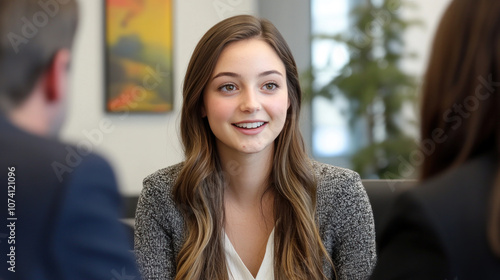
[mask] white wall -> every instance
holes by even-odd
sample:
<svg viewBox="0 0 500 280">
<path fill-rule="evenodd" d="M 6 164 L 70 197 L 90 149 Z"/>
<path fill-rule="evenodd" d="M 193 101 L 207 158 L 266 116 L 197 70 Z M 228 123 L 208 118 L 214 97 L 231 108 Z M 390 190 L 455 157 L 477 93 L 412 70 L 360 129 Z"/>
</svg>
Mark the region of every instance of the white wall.
<svg viewBox="0 0 500 280">
<path fill-rule="evenodd" d="M 416 26 L 409 28 L 404 37 L 406 49 L 410 52 L 414 52 L 418 55 L 418 59 L 414 60 L 407 60 L 404 65 L 405 68 L 408 72 L 421 77 L 424 73 L 427 65 L 434 36 L 441 17 L 451 0 L 415 0 L 412 2 L 416 5 L 416 9 L 404 9 L 405 16 L 409 19 L 419 19 L 423 21 L 423 26 Z"/>
<path fill-rule="evenodd" d="M 441 18 L 444 12 L 451 0 L 412 0 L 416 7 L 403 9 L 404 16 L 408 19 L 417 19 L 422 21 L 422 25 L 413 26 L 408 29 L 404 36 L 406 52 L 417 54 L 417 59 L 404 59 L 402 65 L 403 69 L 409 74 L 413 75 L 417 78 L 418 88 L 417 94 L 419 94 L 428 62 L 435 33 Z M 410 123 L 403 126 L 406 134 L 419 138 L 418 126 L 410 125 L 415 122 L 419 122 L 419 98 L 417 98 L 416 104 L 407 104 L 403 108 L 403 113 L 404 119 L 408 120 Z"/>
<path fill-rule="evenodd" d="M 174 107 L 174 111 L 160 115 L 111 115 L 104 112 L 104 93 L 103 18 L 103 0 L 80 0 L 81 20 L 75 44 L 72 69 L 73 73 L 68 118 L 62 132 L 61 139 L 77 144 L 92 143 L 92 148 L 109 159 L 115 170 L 122 193 L 129 195 L 137 194 L 141 191 L 143 178 L 158 169 L 182 161 L 183 155 L 178 135 L 179 112 L 182 102 L 182 82 L 189 59 L 196 44 L 203 34 L 213 25 L 222 19 L 237 14 L 245 13 L 256 14 L 256 5 L 254 0 L 190 0 L 174 1 Z M 93 142 L 85 135 L 92 134 Z"/>
<path fill-rule="evenodd" d="M 92 143 L 86 135 L 94 133 L 92 148 L 108 158 L 115 169 L 121 190 L 124 194 L 135 195 L 141 191 L 143 178 L 156 170 L 181 161 L 183 156 L 178 134 L 179 113 L 182 101 L 181 90 L 183 77 L 191 54 L 196 44 L 201 37 L 212 25 L 226 17 L 242 13 L 257 14 L 257 0 L 182 0 L 174 1 L 174 111 L 160 115 L 111 115 L 104 113 L 104 73 L 102 0 L 80 0 L 81 20 L 74 50 L 73 77 L 68 119 L 61 135 L 62 139 L 75 143 Z M 405 64 L 408 70 L 418 75 L 422 74 L 427 61 L 429 48 L 436 24 L 449 0 L 418 0 L 419 9 L 408 14 L 426 20 L 426 27 L 422 29 L 412 29 L 406 37 L 408 48 L 418 52 L 421 59 Z M 98 137 L 99 132 L 103 137 Z"/>
</svg>

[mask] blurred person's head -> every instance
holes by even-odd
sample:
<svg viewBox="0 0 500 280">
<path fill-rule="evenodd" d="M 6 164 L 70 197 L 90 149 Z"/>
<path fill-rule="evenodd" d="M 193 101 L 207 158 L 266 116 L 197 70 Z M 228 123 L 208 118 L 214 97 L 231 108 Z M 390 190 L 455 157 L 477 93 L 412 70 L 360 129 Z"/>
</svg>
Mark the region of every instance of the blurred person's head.
<svg viewBox="0 0 500 280">
<path fill-rule="evenodd" d="M 421 171 L 421 178 L 426 179 L 463 163 L 468 160 L 485 153 L 500 154 L 500 0 L 453 0 L 441 20 L 436 34 L 428 67 L 424 82 L 421 112 L 421 127 L 422 147 L 427 153 Z M 493 190 L 492 211 L 490 222 L 490 240 L 496 252 L 500 257 L 500 176 L 499 174 Z"/>
<path fill-rule="evenodd" d="M 425 159 L 422 170 L 421 178 L 427 178 L 489 150 L 500 152 L 499 122 L 500 116 L 500 1 L 486 0 L 454 0 L 444 14 L 436 34 L 424 83 L 421 111 L 421 136 L 423 140 L 433 140 L 436 147 Z"/>
<path fill-rule="evenodd" d="M 0 112 L 10 118 L 12 122 L 21 128 L 35 134 L 46 136 L 53 136 L 57 133 L 64 120 L 65 104 L 66 97 L 69 86 L 69 68 L 71 57 L 71 50 L 78 19 L 78 8 L 75 0 L 2 0 L 0 4 Z"/>
</svg>

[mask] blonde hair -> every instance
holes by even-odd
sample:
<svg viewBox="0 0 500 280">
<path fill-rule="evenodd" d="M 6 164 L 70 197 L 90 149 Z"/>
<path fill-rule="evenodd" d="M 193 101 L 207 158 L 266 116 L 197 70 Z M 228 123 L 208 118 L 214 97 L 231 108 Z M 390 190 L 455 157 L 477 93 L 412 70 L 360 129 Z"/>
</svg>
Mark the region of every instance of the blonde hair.
<svg viewBox="0 0 500 280">
<path fill-rule="evenodd" d="M 272 47 L 285 65 L 288 91 L 290 103 L 284 128 L 275 141 L 274 156 L 270 178 L 270 187 L 275 193 L 274 211 L 275 215 L 275 254 L 274 263 L 275 279 L 326 279 L 323 270 L 323 264 L 327 262 L 334 267 L 321 240 L 316 219 L 316 184 L 311 164 L 306 153 L 298 122 L 301 103 L 301 93 L 295 61 L 287 44 L 279 32 L 269 21 L 242 14 L 217 23 L 205 34 L 196 47 L 189 63 L 183 86 L 183 104 L 181 116 L 181 135 L 185 153 L 185 162 L 173 189 L 174 200 L 183 214 L 185 221 L 186 239 L 177 258 L 177 274 L 175 279 L 228 279 L 222 240 L 224 220 L 223 192 L 226 181 L 223 174 L 215 142 L 215 137 L 209 127 L 207 119 L 202 117 L 203 93 L 223 49 L 232 42 L 253 38 L 260 38 Z"/>
</svg>

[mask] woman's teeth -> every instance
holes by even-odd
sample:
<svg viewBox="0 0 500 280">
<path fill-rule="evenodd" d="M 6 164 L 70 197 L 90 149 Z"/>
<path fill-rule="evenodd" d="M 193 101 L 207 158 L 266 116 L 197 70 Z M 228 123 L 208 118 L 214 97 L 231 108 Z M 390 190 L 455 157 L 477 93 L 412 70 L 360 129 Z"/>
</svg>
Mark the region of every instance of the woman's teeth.
<svg viewBox="0 0 500 280">
<path fill-rule="evenodd" d="M 245 128 L 249 129 L 253 128 L 257 128 L 265 124 L 263 123 L 265 122 L 254 122 L 250 123 L 243 123 L 233 124 L 236 126 L 240 128 Z"/>
</svg>

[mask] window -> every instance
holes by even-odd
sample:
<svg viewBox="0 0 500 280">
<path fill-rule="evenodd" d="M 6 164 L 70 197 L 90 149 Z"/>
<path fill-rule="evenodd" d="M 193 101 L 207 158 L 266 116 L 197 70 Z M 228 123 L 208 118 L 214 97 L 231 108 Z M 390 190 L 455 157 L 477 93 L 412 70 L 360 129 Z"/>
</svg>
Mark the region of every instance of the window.
<svg viewBox="0 0 500 280">
<path fill-rule="evenodd" d="M 339 0 L 335 1 L 327 0 L 311 0 L 311 27 L 312 39 L 311 44 L 312 58 L 311 62 L 314 75 L 314 78 L 312 86 L 316 91 L 324 86 L 336 76 L 348 60 L 348 53 L 346 47 L 342 44 L 329 39 L 323 39 L 316 36 L 321 35 L 335 35 L 345 30 L 348 26 L 349 4 L 349 0 Z M 352 138 L 347 119 L 344 114 L 347 109 L 347 100 L 340 98 L 332 99 L 320 96 L 316 96 L 312 101 L 312 153 L 314 157 L 322 161 L 346 167 L 350 167 L 348 156 L 353 147 L 350 143 L 352 142 Z"/>
<path fill-rule="evenodd" d="M 364 178 L 394 179 L 404 177 L 414 177 L 402 174 L 401 167 L 415 148 L 414 136 L 411 132 L 414 125 L 414 115 L 412 110 L 416 94 L 416 79 L 406 74 L 401 68 L 401 63 L 406 56 L 403 35 L 409 23 L 402 16 L 400 1 L 382 0 L 361 1 L 347 0 L 311 0 L 311 42 L 312 86 L 313 96 L 311 104 L 312 118 L 312 156 L 319 161 L 356 170 Z M 354 7 L 357 13 L 351 13 Z"/>
</svg>

